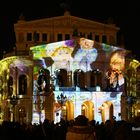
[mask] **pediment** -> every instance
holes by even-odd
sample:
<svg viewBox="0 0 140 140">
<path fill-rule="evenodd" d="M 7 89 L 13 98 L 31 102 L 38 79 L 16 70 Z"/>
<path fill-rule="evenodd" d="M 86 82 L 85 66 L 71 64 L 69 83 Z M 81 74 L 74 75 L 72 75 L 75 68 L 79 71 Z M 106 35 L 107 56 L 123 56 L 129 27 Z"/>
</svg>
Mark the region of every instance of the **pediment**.
<svg viewBox="0 0 140 140">
<path fill-rule="evenodd" d="M 23 27 L 30 28 L 28 27 L 35 28 L 42 28 L 51 27 L 52 29 L 52 26 L 57 27 L 66 27 L 64 26 L 69 27 L 67 26 L 74 27 L 79 27 L 84 28 L 82 27 L 91 28 L 101 28 L 105 26 L 105 24 L 91 20 L 86 19 L 73 16 L 69 15 L 70 16 L 62 16 L 47 18 L 35 20 L 29 21 L 19 22 L 16 24 L 14 25 L 17 27 Z M 112 28 L 116 28 L 115 26 Z M 108 26 L 107 24 L 106 26 Z"/>
</svg>

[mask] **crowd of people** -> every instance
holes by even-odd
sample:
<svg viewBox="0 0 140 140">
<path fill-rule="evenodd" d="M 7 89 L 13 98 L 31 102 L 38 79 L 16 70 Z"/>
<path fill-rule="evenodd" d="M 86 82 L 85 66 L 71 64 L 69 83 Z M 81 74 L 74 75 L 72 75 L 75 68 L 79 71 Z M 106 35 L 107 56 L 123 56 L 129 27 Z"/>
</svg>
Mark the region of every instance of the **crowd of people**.
<svg viewBox="0 0 140 140">
<path fill-rule="evenodd" d="M 120 120 L 121 121 L 112 120 L 114 121 L 108 120 L 104 123 L 103 122 L 101 123 L 97 122 L 94 120 L 89 121 L 85 116 L 81 115 L 78 115 L 74 120 L 66 121 L 62 119 L 61 120 L 60 122 L 55 124 L 53 121 L 51 122 L 47 119 L 45 119 L 43 123 L 37 124 L 21 124 L 18 122 L 11 122 L 3 121 L 1 125 L 0 126 L 0 139 L 3 140 L 11 139 L 18 140 L 29 140 L 33 139 L 48 140 L 134 140 L 139 138 L 140 134 L 140 117 L 134 118 L 136 119 L 132 121 L 128 121 Z"/>
</svg>

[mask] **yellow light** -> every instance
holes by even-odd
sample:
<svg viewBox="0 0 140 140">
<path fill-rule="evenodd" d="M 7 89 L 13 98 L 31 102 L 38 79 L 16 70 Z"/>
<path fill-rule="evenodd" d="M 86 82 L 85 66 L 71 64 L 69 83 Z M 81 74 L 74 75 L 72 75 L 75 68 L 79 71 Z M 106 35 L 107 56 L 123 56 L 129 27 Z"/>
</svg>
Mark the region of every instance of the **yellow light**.
<svg viewBox="0 0 140 140">
<path fill-rule="evenodd" d="M 66 106 L 63 106 L 63 109 L 66 110 Z"/>
<path fill-rule="evenodd" d="M 140 66 L 140 62 L 137 60 L 134 59 L 130 62 L 129 67 L 135 69 Z"/>
<path fill-rule="evenodd" d="M 102 106 L 101 108 L 103 111 L 104 107 L 104 106 Z"/>
<path fill-rule="evenodd" d="M 82 106 L 82 110 L 85 110 L 85 106 Z"/>
</svg>

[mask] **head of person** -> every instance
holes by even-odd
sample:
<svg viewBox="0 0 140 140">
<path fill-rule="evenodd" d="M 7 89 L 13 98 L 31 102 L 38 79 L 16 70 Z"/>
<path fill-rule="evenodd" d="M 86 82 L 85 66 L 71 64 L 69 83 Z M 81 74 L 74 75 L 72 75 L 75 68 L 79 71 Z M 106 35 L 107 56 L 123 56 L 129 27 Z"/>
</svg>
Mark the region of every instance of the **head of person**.
<svg viewBox="0 0 140 140">
<path fill-rule="evenodd" d="M 82 49 L 89 50 L 87 49 L 92 49 L 94 45 L 94 41 L 92 40 L 91 40 L 84 38 L 80 38 L 80 42 L 79 43 Z"/>
<path fill-rule="evenodd" d="M 88 124 L 88 118 L 86 116 L 82 115 L 78 115 L 75 119 L 75 125 L 78 126 L 87 126 Z"/>
<path fill-rule="evenodd" d="M 125 50 L 121 49 L 117 49 L 119 50 L 115 50 L 112 54 L 110 60 L 110 66 L 113 71 L 123 72 L 122 71 L 124 70 L 125 66 Z"/>
</svg>

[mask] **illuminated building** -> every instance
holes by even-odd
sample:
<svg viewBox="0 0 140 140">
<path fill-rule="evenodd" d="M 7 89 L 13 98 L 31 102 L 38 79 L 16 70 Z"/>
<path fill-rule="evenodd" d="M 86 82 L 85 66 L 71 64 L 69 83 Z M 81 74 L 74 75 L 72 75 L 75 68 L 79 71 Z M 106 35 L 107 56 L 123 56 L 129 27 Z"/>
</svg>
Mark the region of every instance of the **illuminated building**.
<svg viewBox="0 0 140 140">
<path fill-rule="evenodd" d="M 12 57 L 8 57 L 0 61 L 0 68 L 1 66 L 0 75 L 0 94 L 1 116 L 1 120 L 10 121 L 15 121 L 20 120 L 20 122 L 23 121 L 25 121 L 25 114 L 26 116 L 26 120 L 27 122 L 31 120 L 31 111 L 30 111 L 32 108 L 32 84 L 32 67 L 33 65 L 32 60 L 29 59 L 29 57 L 23 56 L 10 56 Z M 31 88 L 28 87 L 30 86 Z M 26 110 L 26 114 L 25 112 Z M 17 114 L 18 111 L 18 115 Z"/>
<path fill-rule="evenodd" d="M 20 16 L 18 21 L 14 24 L 14 28 L 16 40 L 16 43 L 15 52 L 11 52 L 10 54 L 5 54 L 5 57 L 9 55 L 20 55 L 28 55 L 29 53 L 30 47 L 40 44 L 45 44 L 53 42 L 61 41 L 66 40 L 73 38 L 73 35 L 83 37 L 94 40 L 101 43 L 104 43 L 117 46 L 117 34 L 120 29 L 119 27 L 116 27 L 116 25 L 112 23 L 103 23 L 91 20 L 78 17 L 74 16 L 71 15 L 69 11 L 67 11 L 61 16 L 53 17 L 41 19 L 31 20 L 26 20 L 26 18 L 22 16 Z"/>
<path fill-rule="evenodd" d="M 108 119 L 112 119 L 114 115 L 118 121 L 120 113 L 123 120 L 126 116 L 121 100 L 121 96 L 124 92 L 124 78 L 123 80 L 125 64 L 125 51 L 123 48 L 119 48 L 115 46 L 117 42 L 116 33 L 120 29 L 111 24 L 104 24 L 72 16 L 67 13 L 64 16 L 41 19 L 33 21 L 27 21 L 20 19 L 16 25 L 15 23 L 16 43 L 15 51 L 5 55 L 5 58 L 0 61 L 1 70 L 0 73 L 0 87 L 1 95 L 0 93 L 1 119 L 13 121 L 15 119 L 16 121 L 37 123 L 47 118 L 56 122 L 62 117 L 68 120 L 75 118 L 78 114 L 82 114 L 86 116 L 91 120 L 94 119 L 100 122 Z M 14 107 L 10 102 L 12 94 L 17 97 L 17 102 Z M 61 98 L 64 103 L 60 105 L 58 98 L 62 93 L 66 99 Z M 112 55 L 118 50 L 120 50 L 121 58 L 117 55 Z M 113 56 L 111 61 L 109 58 Z"/>
<path fill-rule="evenodd" d="M 13 94 L 18 96 L 18 102 L 15 107 L 15 120 L 22 121 L 31 122 L 35 123 L 41 121 L 47 118 L 56 122 L 62 117 L 68 120 L 74 119 L 77 115 L 82 114 L 89 118 L 89 120 L 95 119 L 100 122 L 109 119 L 113 119 L 114 115 L 118 121 L 121 110 L 121 96 L 124 91 L 123 71 L 125 66 L 125 51 L 124 49 L 102 43 L 95 42 L 94 40 L 90 40 L 85 38 L 81 38 L 74 40 L 74 39 L 62 41 L 41 45 L 34 46 L 30 48 L 30 53 L 31 55 L 27 57 L 23 56 L 18 56 L 6 58 L 1 61 L 1 67 L 3 68 L 1 71 L 1 79 L 3 84 L 2 89 L 2 103 L 4 115 L 7 109 L 11 115 L 10 110 L 11 107 L 9 102 L 10 98 Z M 67 98 L 61 98 L 62 103 L 64 99 L 64 104 L 58 105 L 59 103 L 58 96 L 62 97 L 60 96 L 62 95 Z M 24 115 L 24 120 L 21 120 L 20 116 Z M 21 109 L 24 114 L 20 114 Z"/>
<path fill-rule="evenodd" d="M 131 119 L 136 116 L 140 116 L 140 90 L 139 92 L 140 86 L 140 80 L 139 82 L 140 74 L 140 62 L 138 60 L 132 59 L 130 62 L 126 71 L 126 84 L 127 82 L 126 86 L 127 92 L 126 90 L 127 100 L 126 98 L 127 102 L 127 105 L 126 110 L 128 118 L 129 119 Z"/>
</svg>

